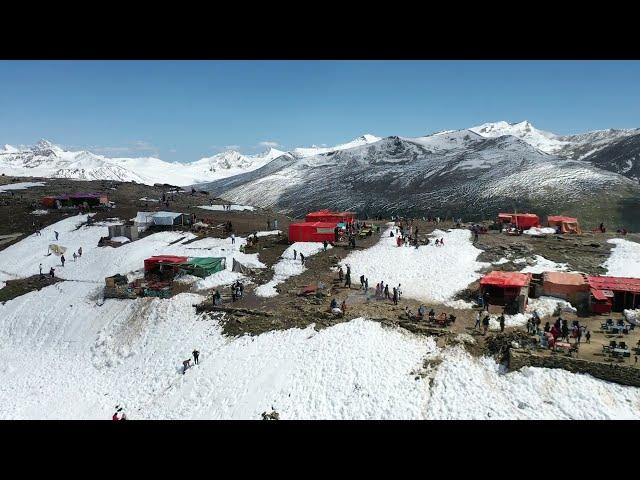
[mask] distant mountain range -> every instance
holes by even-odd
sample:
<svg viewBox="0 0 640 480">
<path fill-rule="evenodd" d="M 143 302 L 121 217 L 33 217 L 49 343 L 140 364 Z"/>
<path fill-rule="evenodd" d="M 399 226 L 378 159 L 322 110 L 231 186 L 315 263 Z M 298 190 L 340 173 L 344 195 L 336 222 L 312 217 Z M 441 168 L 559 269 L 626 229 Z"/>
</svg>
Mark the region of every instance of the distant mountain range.
<svg viewBox="0 0 640 480">
<path fill-rule="evenodd" d="M 307 211 L 322 207 L 349 209 L 370 215 L 402 213 L 419 216 L 430 212 L 443 215 L 460 215 L 469 219 L 491 218 L 500 209 L 533 210 L 542 214 L 554 213 L 579 215 L 588 222 L 605 221 L 640 229 L 640 220 L 635 212 L 640 206 L 640 186 L 634 175 L 639 165 L 635 147 L 640 139 L 640 130 L 614 130 L 562 137 L 537 130 L 527 122 L 516 124 L 501 122 L 457 131 L 447 131 L 415 138 L 393 136 L 355 147 L 303 157 L 290 152 L 253 171 L 199 186 L 231 201 L 275 208 L 298 218 Z M 625 145 L 631 155 L 625 156 L 621 151 Z M 614 159 L 606 152 L 619 152 Z"/>
<path fill-rule="evenodd" d="M 367 134 L 344 144 L 328 147 L 296 148 L 287 152 L 272 149 L 258 155 L 244 155 L 235 151 L 229 151 L 188 163 L 168 162 L 155 158 L 109 158 L 86 151 L 68 152 L 44 140 L 29 148 L 4 147 L 0 152 L 0 172 L 8 175 L 130 181 L 148 184 L 165 183 L 184 186 L 194 184 L 231 201 L 265 207 L 272 207 L 297 217 L 309 210 L 322 207 L 351 209 L 368 214 L 447 212 L 478 218 L 492 215 L 496 209 L 534 209 L 539 212 L 580 213 L 590 219 L 640 226 L 637 211 L 640 206 L 640 129 L 594 131 L 578 135 L 562 136 L 539 130 L 525 120 L 519 123 L 496 122 L 456 131 L 445 131 L 414 138 L 393 136 L 382 138 Z"/>
</svg>

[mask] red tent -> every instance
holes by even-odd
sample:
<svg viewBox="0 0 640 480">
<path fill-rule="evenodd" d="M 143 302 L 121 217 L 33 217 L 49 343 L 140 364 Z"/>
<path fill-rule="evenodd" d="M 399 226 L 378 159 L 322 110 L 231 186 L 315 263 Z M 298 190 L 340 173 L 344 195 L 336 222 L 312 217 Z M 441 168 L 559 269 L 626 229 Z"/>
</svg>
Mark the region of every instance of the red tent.
<svg viewBox="0 0 640 480">
<path fill-rule="evenodd" d="M 517 312 L 524 312 L 527 303 L 528 295 L 528 290 L 532 276 L 532 273 L 505 272 L 500 271 L 492 271 L 480 280 L 481 295 L 489 294 L 488 304 L 507 305 L 515 304 Z"/>
<path fill-rule="evenodd" d="M 532 273 L 505 272 L 500 271 L 492 271 L 480 280 L 480 285 L 490 285 L 505 288 L 512 288 L 528 286 L 532 277 Z"/>
<path fill-rule="evenodd" d="M 188 261 L 188 257 L 180 256 L 153 256 L 144 260 L 144 268 L 145 272 L 152 270 L 160 265 L 165 264 L 180 264 L 184 263 Z"/>
<path fill-rule="evenodd" d="M 529 213 L 498 213 L 498 223 L 511 223 L 515 225 L 519 228 L 528 229 L 532 227 L 536 227 L 540 225 L 540 220 L 538 215 Z"/>
<path fill-rule="evenodd" d="M 305 218 L 305 222 L 325 222 L 346 223 L 350 223 L 354 222 L 355 218 L 355 214 L 352 212 L 333 212 L 329 210 L 320 210 L 320 211 L 308 213 Z"/>
<path fill-rule="evenodd" d="M 560 231 L 563 233 L 571 233 L 582 234 L 577 218 L 564 216 L 548 216 L 548 226 L 551 227 L 556 228 L 560 227 Z"/>
<path fill-rule="evenodd" d="M 334 230 L 336 226 L 337 222 L 303 222 L 301 223 L 294 223 L 289 225 L 289 242 L 322 242 L 325 240 L 332 243 L 335 239 L 335 234 Z"/>
</svg>

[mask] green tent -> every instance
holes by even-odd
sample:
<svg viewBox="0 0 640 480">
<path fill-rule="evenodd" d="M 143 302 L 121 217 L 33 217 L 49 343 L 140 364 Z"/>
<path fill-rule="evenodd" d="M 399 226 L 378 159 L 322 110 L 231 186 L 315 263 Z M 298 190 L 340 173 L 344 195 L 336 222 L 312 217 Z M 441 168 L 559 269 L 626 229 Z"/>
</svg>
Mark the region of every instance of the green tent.
<svg viewBox="0 0 640 480">
<path fill-rule="evenodd" d="M 187 262 L 180 266 L 191 274 L 203 278 L 225 269 L 226 267 L 226 259 L 223 257 L 190 257 Z"/>
</svg>

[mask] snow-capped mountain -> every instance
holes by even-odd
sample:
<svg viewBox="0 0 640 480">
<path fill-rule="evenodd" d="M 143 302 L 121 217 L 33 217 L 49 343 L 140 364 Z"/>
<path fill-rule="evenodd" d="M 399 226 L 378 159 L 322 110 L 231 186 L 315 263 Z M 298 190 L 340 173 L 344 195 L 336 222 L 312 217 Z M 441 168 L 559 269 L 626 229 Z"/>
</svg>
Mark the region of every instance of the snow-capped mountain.
<svg viewBox="0 0 640 480">
<path fill-rule="evenodd" d="M 35 146 L 18 148 L 7 145 L 0 151 L 0 172 L 7 175 L 81 179 L 86 180 L 106 180 L 129 181 L 148 184 L 167 183 L 183 186 L 212 181 L 252 171 L 262 167 L 287 153 L 273 148 L 256 155 L 245 155 L 235 151 L 226 151 L 188 163 L 169 162 L 153 157 L 123 158 L 110 158 L 87 151 L 74 152 L 65 150 L 45 140 L 41 140 Z M 376 141 L 380 139 L 371 135 L 363 135 L 350 142 L 332 147 L 297 148 L 289 154 L 297 158 L 354 147 Z"/>
<path fill-rule="evenodd" d="M 556 153 L 564 147 L 568 142 L 560 140 L 558 136 L 552 133 L 536 129 L 532 124 L 526 121 L 511 124 L 504 121 L 493 123 L 486 123 L 479 126 L 470 128 L 470 130 L 482 136 L 494 138 L 506 135 L 510 135 L 519 138 L 534 147 L 546 153 Z"/>
<path fill-rule="evenodd" d="M 611 129 L 594 131 L 582 134 L 562 136 L 536 129 L 533 125 L 527 121 L 516 123 L 502 122 L 488 123 L 469 129 L 483 136 L 493 138 L 508 135 L 517 137 L 534 147 L 546 153 L 577 160 L 584 160 L 604 169 L 619 173 L 633 179 L 640 179 L 640 129 Z"/>
<path fill-rule="evenodd" d="M 470 129 L 415 138 L 387 137 L 373 143 L 302 158 L 287 154 L 254 171 L 200 186 L 235 203 L 249 203 L 263 207 L 274 207 L 298 217 L 311 210 L 324 207 L 355 210 L 360 213 L 387 215 L 397 213 L 423 215 L 427 212 L 462 215 L 474 219 L 489 217 L 502 208 L 534 209 L 539 212 L 590 211 L 597 204 L 604 219 L 609 213 L 606 204 L 614 205 L 629 198 L 640 199 L 640 186 L 621 175 L 597 168 L 588 162 L 572 160 L 545 153 L 513 135 L 485 137 Z M 602 198 L 603 189 L 607 190 L 607 199 Z"/>
</svg>

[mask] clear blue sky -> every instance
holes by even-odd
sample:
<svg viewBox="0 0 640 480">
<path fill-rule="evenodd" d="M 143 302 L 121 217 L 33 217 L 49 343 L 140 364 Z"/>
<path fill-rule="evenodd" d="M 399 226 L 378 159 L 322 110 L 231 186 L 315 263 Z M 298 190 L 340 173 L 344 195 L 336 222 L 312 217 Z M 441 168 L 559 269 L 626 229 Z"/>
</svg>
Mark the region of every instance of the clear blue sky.
<svg viewBox="0 0 640 480">
<path fill-rule="evenodd" d="M 416 136 L 440 130 L 464 128 L 491 121 L 530 121 L 538 128 L 560 134 L 573 134 L 595 129 L 640 127 L 640 61 L 583 61 L 147 61 L 0 61 L 0 144 L 29 145 L 43 138 L 72 149 L 84 148 L 109 155 L 133 156 L 154 155 L 167 160 L 192 161 L 232 146 L 246 153 L 257 153 L 265 142 L 277 143 L 279 148 L 342 143 L 362 134 Z"/>
</svg>

